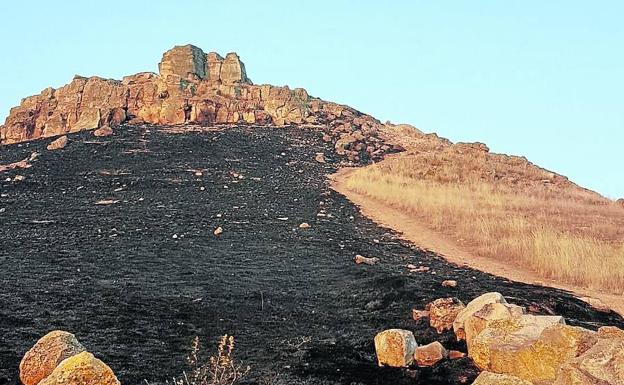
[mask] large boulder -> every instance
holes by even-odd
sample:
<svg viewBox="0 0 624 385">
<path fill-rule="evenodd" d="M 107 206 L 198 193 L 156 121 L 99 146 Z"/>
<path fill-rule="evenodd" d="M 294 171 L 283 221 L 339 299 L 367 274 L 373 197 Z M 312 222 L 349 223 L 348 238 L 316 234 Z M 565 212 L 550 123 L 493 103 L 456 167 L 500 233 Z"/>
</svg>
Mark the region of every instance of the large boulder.
<svg viewBox="0 0 624 385">
<path fill-rule="evenodd" d="M 466 305 L 466 306 L 457 316 L 453 322 L 453 329 L 458 340 L 462 340 L 466 338 L 464 326 L 465 321 L 475 313 L 482 309 L 486 305 L 492 303 L 506 303 L 506 301 L 500 293 L 494 292 L 486 293 L 474 299 Z"/>
<path fill-rule="evenodd" d="M 206 78 L 206 54 L 199 48 L 192 45 L 187 45 L 183 46 L 177 46 L 165 52 L 159 65 L 159 71 L 161 78 L 166 80 L 170 78 L 175 79 L 187 79 L 195 77 L 202 79 Z"/>
<path fill-rule="evenodd" d="M 477 377 L 473 383 L 473 385 L 534 385 L 530 382 L 517 377 L 504 374 L 500 374 L 484 371 Z"/>
<path fill-rule="evenodd" d="M 440 298 L 428 304 L 426 310 L 430 311 L 429 312 L 430 326 L 435 328 L 438 333 L 442 333 L 444 331 L 453 329 L 453 324 L 457 316 L 465 307 L 465 306 L 459 299 L 450 297 L 451 298 Z"/>
<path fill-rule="evenodd" d="M 624 339 L 620 338 L 606 338 L 600 340 L 585 352 L 577 357 L 570 360 L 562 366 L 558 373 L 557 379 L 552 385 L 624 385 Z"/>
<path fill-rule="evenodd" d="M 533 382 L 548 381 L 554 381 L 561 365 L 586 351 L 597 342 L 596 333 L 582 328 L 565 325 L 563 318 L 556 316 L 544 316 L 522 315 L 522 316 L 490 322 L 485 329 L 472 339 L 469 349 L 469 355 L 480 369 L 498 373 L 513 375 Z"/>
<path fill-rule="evenodd" d="M 49 376 L 58 365 L 64 360 L 86 350 L 77 340 L 73 334 L 64 331 L 56 330 L 47 334 L 37 341 L 33 347 L 25 354 L 19 365 L 21 382 L 25 385 L 35 385 L 45 378 Z"/>
<path fill-rule="evenodd" d="M 407 367 L 413 362 L 414 354 L 417 344 L 411 331 L 399 329 L 390 329 L 379 333 L 374 337 L 375 348 L 379 366 L 402 367 Z"/>
<path fill-rule="evenodd" d="M 50 375 L 40 382 L 40 385 L 121 385 L 113 372 L 108 366 L 88 352 L 82 352 L 64 360 L 54 369 Z"/>
<path fill-rule="evenodd" d="M 516 305 L 504 303 L 488 303 L 479 310 L 468 317 L 464 322 L 464 327 L 465 337 L 468 348 L 469 348 L 473 339 L 493 322 L 505 319 L 515 318 L 525 314 L 525 308 Z"/>
</svg>

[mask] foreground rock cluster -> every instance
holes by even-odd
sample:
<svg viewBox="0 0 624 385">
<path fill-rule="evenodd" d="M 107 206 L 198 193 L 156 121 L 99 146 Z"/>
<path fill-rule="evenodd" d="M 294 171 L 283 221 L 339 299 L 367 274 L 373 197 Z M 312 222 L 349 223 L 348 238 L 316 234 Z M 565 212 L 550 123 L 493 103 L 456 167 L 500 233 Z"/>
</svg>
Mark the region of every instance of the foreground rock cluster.
<svg viewBox="0 0 624 385">
<path fill-rule="evenodd" d="M 507 302 L 501 294 L 493 292 L 484 294 L 465 305 L 455 298 L 438 299 L 427 306 L 428 310 L 415 312 L 420 317 L 423 313 L 430 318 L 430 325 L 439 332 L 452 329 L 458 340 L 466 340 L 469 358 L 483 371 L 473 384 L 481 385 L 511 384 L 526 385 L 624 385 L 624 331 L 614 327 L 602 327 L 595 331 L 567 325 L 563 317 L 527 314 L 524 308 Z M 421 366 L 430 366 L 450 356 L 439 342 L 419 347 L 411 331 L 398 329 L 390 329 L 380 333 L 374 338 L 379 365 L 406 368 L 414 364 Z"/>
<path fill-rule="evenodd" d="M 4 125 L 0 127 L 0 143 L 7 144 L 87 130 L 96 130 L 97 136 L 110 134 L 110 128 L 126 122 L 133 124 L 175 125 L 188 123 L 203 124 L 306 125 L 320 126 L 326 131 L 326 140 L 334 142 L 337 152 L 352 161 L 379 159 L 392 148 L 379 139 L 379 130 L 383 125 L 377 120 L 348 107 L 309 96 L 305 89 L 253 84 L 246 74 L 245 66 L 236 53 L 230 53 L 223 57 L 214 52 L 206 54 L 198 47 L 188 45 L 175 47 L 164 53 L 159 66 L 159 74 L 148 72 L 127 76 L 120 80 L 77 76 L 68 84 L 58 89 L 48 88 L 39 94 L 23 99 L 21 105 L 12 109 Z"/>
<path fill-rule="evenodd" d="M 86 350 L 83 345 L 79 343 L 73 334 L 62 331 L 52 331 L 40 339 L 25 355 L 20 364 L 20 380 L 25 385 L 120 385 L 119 381 L 109 367 Z"/>
</svg>

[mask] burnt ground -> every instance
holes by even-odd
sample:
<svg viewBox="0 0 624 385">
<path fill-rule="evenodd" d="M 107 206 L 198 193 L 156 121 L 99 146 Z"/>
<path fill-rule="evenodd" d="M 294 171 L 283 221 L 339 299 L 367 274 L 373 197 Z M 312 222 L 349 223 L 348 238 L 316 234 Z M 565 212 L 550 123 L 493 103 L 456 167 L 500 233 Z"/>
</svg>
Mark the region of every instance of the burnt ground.
<svg viewBox="0 0 624 385">
<path fill-rule="evenodd" d="M 414 331 L 419 344 L 439 339 L 449 348 L 466 349 L 454 341 L 451 331 L 439 336 L 422 321 L 411 321 L 411 310 L 439 297 L 456 296 L 465 301 L 488 291 L 501 291 L 509 300 L 543 313 L 553 312 L 565 316 L 569 323 L 594 328 L 607 323 L 624 328 L 624 321 L 616 315 L 597 313 L 565 292 L 507 281 L 484 273 L 454 266 L 399 239 L 396 234 L 365 219 L 347 199 L 329 189 L 325 175 L 334 171 L 339 161 L 317 131 L 293 128 L 283 129 L 238 127 L 222 131 L 173 134 L 146 127 L 124 127 L 108 138 L 97 139 L 88 133 L 74 134 L 65 150 L 46 152 L 47 140 L 0 148 L 0 164 L 18 160 L 37 150 L 42 154 L 31 168 L 1 174 L 0 221 L 0 384 L 18 384 L 18 361 L 37 339 L 52 329 L 71 330 L 88 349 L 111 366 L 123 384 L 160 383 L 186 370 L 185 358 L 193 338 L 198 335 L 211 351 L 218 336 L 228 333 L 237 337 L 237 357 L 252 367 L 247 381 L 265 384 L 458 384 L 472 381 L 476 372 L 469 359 L 446 361 L 433 368 L 409 373 L 376 367 L 372 337 L 384 328 L 397 327 Z M 355 254 L 379 256 L 383 263 L 373 266 L 357 266 L 351 261 Z M 429 265 L 434 273 L 408 273 L 406 263 Z M 314 162 L 315 152 L 326 152 L 328 164 Z M 441 280 L 457 279 L 458 288 L 442 288 Z M 120 200 L 112 205 L 94 205 L 102 199 Z M 5 181 L 17 175 L 26 176 L 22 182 Z M 218 225 L 225 231 L 219 238 L 212 233 Z M 312 224 L 310 229 L 298 229 L 301 222 Z M 236 179 L 230 172 L 242 173 L 244 179 Z M 201 177 L 190 169 L 203 169 Z M 322 209 L 328 216 L 316 216 Z"/>
</svg>

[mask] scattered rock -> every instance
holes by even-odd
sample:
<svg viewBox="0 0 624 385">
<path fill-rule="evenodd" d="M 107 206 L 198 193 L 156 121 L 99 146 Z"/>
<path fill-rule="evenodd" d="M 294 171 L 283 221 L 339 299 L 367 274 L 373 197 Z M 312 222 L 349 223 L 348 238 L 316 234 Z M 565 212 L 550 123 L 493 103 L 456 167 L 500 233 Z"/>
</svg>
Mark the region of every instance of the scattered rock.
<svg viewBox="0 0 624 385">
<path fill-rule="evenodd" d="M 354 262 L 357 264 L 361 264 L 374 265 L 380 262 L 380 259 L 376 257 L 365 257 L 359 254 L 354 257 Z"/>
<path fill-rule="evenodd" d="M 453 329 L 458 340 L 465 340 L 464 322 L 473 314 L 478 311 L 487 304 L 492 303 L 506 303 L 505 299 L 500 293 L 494 292 L 486 293 L 474 299 L 467 304 L 466 308 L 459 313 L 453 323 Z"/>
<path fill-rule="evenodd" d="M 64 360 L 53 370 L 51 374 L 39 383 L 41 385 L 120 385 L 120 383 L 110 368 L 105 364 L 90 353 L 83 351 Z"/>
<path fill-rule="evenodd" d="M 430 316 L 430 312 L 427 310 L 412 309 L 412 316 L 413 320 L 417 321 L 423 318 L 427 318 Z"/>
<path fill-rule="evenodd" d="M 94 136 L 99 137 L 104 137 L 109 136 L 113 134 L 113 131 L 111 127 L 106 125 L 107 126 L 103 126 L 97 129 L 93 132 Z"/>
<path fill-rule="evenodd" d="M 457 285 L 457 281 L 453 280 L 446 280 L 441 283 L 441 285 L 444 287 L 456 287 Z"/>
<path fill-rule="evenodd" d="M 115 204 L 119 202 L 119 200 L 112 200 L 108 199 L 110 200 L 100 200 L 95 202 L 95 205 L 110 205 Z"/>
<path fill-rule="evenodd" d="M 320 163 L 326 163 L 325 157 L 323 153 L 317 153 L 315 157 L 315 160 Z"/>
<path fill-rule="evenodd" d="M 417 346 L 413 333 L 410 331 L 399 329 L 390 329 L 379 333 L 374 337 L 375 348 L 379 366 L 402 367 L 408 367 L 413 361 L 414 353 Z"/>
<path fill-rule="evenodd" d="M 460 351 L 454 350 L 449 350 L 448 353 L 448 358 L 451 359 L 460 359 L 465 357 L 466 355 L 466 353 Z"/>
<path fill-rule="evenodd" d="M 426 345 L 419 346 L 415 349 L 414 358 L 415 361 L 418 366 L 425 367 L 432 366 L 444 359 L 449 355 L 443 345 L 440 342 L 436 341 Z"/>
<path fill-rule="evenodd" d="M 311 227 L 308 223 L 304 222 L 299 225 L 300 230 L 301 229 L 307 229 Z"/>
<path fill-rule="evenodd" d="M 425 266 L 421 266 L 419 267 L 415 267 L 412 269 L 410 269 L 410 272 L 428 272 L 430 269 L 430 267 Z M 409 269 L 409 264 L 408 267 Z M 415 265 L 410 265 L 413 266 Z"/>
<path fill-rule="evenodd" d="M 37 341 L 33 347 L 25 354 L 19 365 L 21 382 L 25 385 L 35 385 L 45 378 L 49 376 L 58 365 L 64 360 L 86 350 L 77 340 L 73 334 L 63 331 L 57 330 L 49 333 Z"/>
<path fill-rule="evenodd" d="M 47 150 L 51 151 L 60 149 L 64 148 L 67 144 L 68 140 L 67 136 L 63 135 L 55 140 L 48 144 L 47 149 Z"/>
<path fill-rule="evenodd" d="M 223 232 L 222 226 L 221 228 L 220 226 L 216 228 L 213 233 L 216 236 L 220 236 Z"/>
<path fill-rule="evenodd" d="M 514 376 L 504 374 L 500 374 L 484 371 L 477 377 L 473 383 L 473 385 L 534 385 L 530 382 Z"/>
<path fill-rule="evenodd" d="M 466 306 L 458 299 L 453 297 L 449 298 L 441 298 L 434 301 L 427 305 L 427 310 L 429 311 L 430 325 L 431 327 L 435 328 L 438 333 L 442 333 L 444 331 L 453 329 L 453 323 L 457 316 Z"/>
</svg>

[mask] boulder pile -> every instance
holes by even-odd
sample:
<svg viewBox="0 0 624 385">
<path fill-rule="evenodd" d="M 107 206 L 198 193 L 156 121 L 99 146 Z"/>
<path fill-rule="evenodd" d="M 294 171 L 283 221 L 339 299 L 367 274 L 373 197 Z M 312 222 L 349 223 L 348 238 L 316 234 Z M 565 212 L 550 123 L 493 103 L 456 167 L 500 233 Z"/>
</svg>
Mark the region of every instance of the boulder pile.
<svg viewBox="0 0 624 385">
<path fill-rule="evenodd" d="M 568 325 L 561 316 L 527 314 L 523 307 L 508 303 L 500 293 L 487 293 L 474 299 L 465 306 L 456 298 L 441 298 L 428 305 L 430 324 L 440 332 L 452 328 L 458 340 L 465 340 L 469 356 L 482 372 L 473 384 L 481 385 L 543 385 L 620 385 L 624 384 L 624 331 L 614 327 L 602 327 L 596 331 Z M 411 331 L 392 329 L 381 333 L 375 339 L 379 366 L 407 367 L 415 363 L 419 366 L 432 366 L 450 356 L 439 341 L 422 346 L 411 344 L 414 337 Z M 386 343 L 388 334 L 392 336 L 398 343 Z M 461 353 L 454 351 L 453 356 L 461 357 Z M 412 352 L 412 360 L 405 355 Z"/>
<path fill-rule="evenodd" d="M 224 58 L 215 52 L 205 53 L 200 48 L 190 45 L 175 47 L 164 53 L 159 64 L 159 74 L 148 72 L 127 76 L 120 80 L 77 76 L 68 84 L 58 89 L 48 88 L 39 94 L 23 99 L 21 105 L 12 109 L 4 125 L 0 126 L 0 144 L 7 144 L 31 140 L 43 137 L 52 137 L 85 130 L 99 130 L 97 135 L 110 134 L 110 129 L 124 123 L 135 124 L 174 125 L 189 124 L 212 125 L 216 124 L 285 125 L 306 125 L 322 129 L 324 140 L 334 143 L 336 152 L 351 161 L 365 162 L 382 158 L 385 153 L 401 150 L 385 144 L 378 134 L 383 126 L 378 120 L 348 107 L 309 96 L 305 89 L 253 84 L 247 76 L 245 66 L 236 53 L 228 53 Z"/>
<path fill-rule="evenodd" d="M 48 333 L 40 339 L 36 343 L 25 355 L 20 363 L 20 381 L 25 385 L 120 385 L 119 381 L 109 367 L 86 350 L 83 345 L 79 343 L 73 334 L 59 330 Z"/>
</svg>

